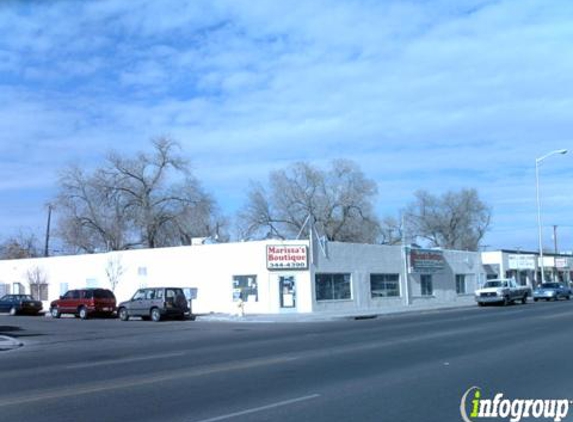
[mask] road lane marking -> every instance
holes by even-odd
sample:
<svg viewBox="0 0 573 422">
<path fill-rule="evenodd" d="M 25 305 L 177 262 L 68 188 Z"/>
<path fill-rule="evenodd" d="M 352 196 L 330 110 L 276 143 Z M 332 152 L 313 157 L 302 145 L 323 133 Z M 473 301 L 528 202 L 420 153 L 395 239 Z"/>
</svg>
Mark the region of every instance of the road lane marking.
<svg viewBox="0 0 573 422">
<path fill-rule="evenodd" d="M 546 315 L 539 316 L 538 319 L 552 319 L 565 317 L 569 317 L 573 316 L 573 314 L 569 309 L 568 311 Z"/>
<path fill-rule="evenodd" d="M 282 401 L 259 407 L 247 409 L 245 410 L 232 413 L 198 421 L 195 422 L 215 422 L 233 418 L 263 411 L 273 409 L 290 405 L 304 401 L 306 401 L 318 398 L 321 395 L 317 394 L 310 395 L 288 400 Z"/>
<path fill-rule="evenodd" d="M 115 380 L 111 380 L 101 381 L 85 385 L 78 385 L 59 389 L 30 391 L 25 395 L 17 395 L 0 398 L 0 408 L 8 406 L 17 405 L 47 400 L 58 399 L 101 392 L 108 392 L 114 390 L 136 387 L 181 379 L 190 378 L 237 370 L 243 370 L 262 366 L 279 364 L 296 360 L 298 358 L 289 356 L 261 359 L 253 359 L 212 365 L 200 368 L 194 368 L 187 370 L 175 370 L 158 374 L 154 376 L 147 376 L 132 377 Z"/>
<path fill-rule="evenodd" d="M 65 369 L 79 369 L 91 367 L 101 366 L 105 366 L 117 364 L 121 364 L 147 360 L 160 359 L 172 357 L 180 357 L 186 354 L 185 352 L 173 352 L 175 353 L 170 353 L 151 355 L 118 359 L 114 359 L 99 361 L 83 363 L 66 365 Z"/>
</svg>

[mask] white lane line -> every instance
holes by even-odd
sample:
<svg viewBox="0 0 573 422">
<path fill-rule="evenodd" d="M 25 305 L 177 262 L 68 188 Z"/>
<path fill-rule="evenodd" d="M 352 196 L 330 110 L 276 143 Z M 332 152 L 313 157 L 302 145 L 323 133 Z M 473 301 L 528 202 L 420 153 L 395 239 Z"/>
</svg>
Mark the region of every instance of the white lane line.
<svg viewBox="0 0 573 422">
<path fill-rule="evenodd" d="M 185 352 L 176 352 L 172 353 L 160 354 L 128 358 L 99 361 L 76 364 L 66 365 L 65 369 L 77 369 L 100 366 L 105 366 L 110 365 L 127 363 L 141 361 L 174 357 L 178 357 L 182 356 L 186 354 Z"/>
<path fill-rule="evenodd" d="M 212 418 L 202 420 L 197 422 L 214 422 L 234 418 L 236 417 L 263 411 L 286 406 L 300 402 L 318 398 L 321 395 L 317 394 L 313 394 L 311 395 L 305 396 L 289 400 L 278 402 L 271 404 L 259 407 L 249 409 Z"/>
<path fill-rule="evenodd" d="M 573 312 L 569 311 L 565 311 L 565 312 L 556 313 L 547 315 L 539 316 L 538 319 L 552 319 L 565 317 L 569 317 L 573 316 Z"/>
</svg>

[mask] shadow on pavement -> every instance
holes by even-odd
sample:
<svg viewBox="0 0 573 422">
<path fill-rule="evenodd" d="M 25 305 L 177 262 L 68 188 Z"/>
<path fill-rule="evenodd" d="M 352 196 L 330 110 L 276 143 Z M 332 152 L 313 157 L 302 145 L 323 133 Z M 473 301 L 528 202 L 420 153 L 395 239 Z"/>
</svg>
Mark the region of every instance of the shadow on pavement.
<svg viewBox="0 0 573 422">
<path fill-rule="evenodd" d="M 26 333 L 25 330 L 20 327 L 16 326 L 0 326 L 0 335 L 3 335 L 8 336 L 13 338 L 28 337 L 32 337 L 43 336 L 46 334 L 40 333 Z"/>
</svg>

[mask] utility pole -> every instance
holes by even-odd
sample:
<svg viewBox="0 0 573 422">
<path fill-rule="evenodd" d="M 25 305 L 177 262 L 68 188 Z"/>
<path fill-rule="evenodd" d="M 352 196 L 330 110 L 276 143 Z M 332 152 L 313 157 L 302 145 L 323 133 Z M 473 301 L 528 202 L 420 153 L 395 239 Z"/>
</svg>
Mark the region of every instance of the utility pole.
<svg viewBox="0 0 573 422">
<path fill-rule="evenodd" d="M 405 292 L 406 300 L 406 304 L 407 306 L 411 305 L 410 290 L 408 268 L 408 249 L 406 241 L 405 228 L 405 219 L 402 213 L 401 220 L 402 231 L 401 234 L 401 244 L 403 267 L 404 274 L 403 275 L 403 283 Z"/>
<path fill-rule="evenodd" d="M 555 256 L 554 259 L 555 264 L 554 275 L 554 282 L 558 282 L 558 271 L 556 262 L 557 258 L 558 250 L 557 231 L 557 225 L 553 225 L 553 229 L 554 249 Z"/>
<path fill-rule="evenodd" d="M 49 256 L 49 247 L 50 227 L 51 221 L 52 205 L 48 203 L 48 216 L 46 229 L 45 244 L 44 252 L 44 256 L 47 257 Z"/>
</svg>

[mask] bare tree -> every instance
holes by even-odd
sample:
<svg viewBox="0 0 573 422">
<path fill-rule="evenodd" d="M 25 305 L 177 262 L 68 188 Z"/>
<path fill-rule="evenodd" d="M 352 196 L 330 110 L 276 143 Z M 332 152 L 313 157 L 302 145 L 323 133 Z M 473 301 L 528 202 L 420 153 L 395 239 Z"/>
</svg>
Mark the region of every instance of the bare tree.
<svg viewBox="0 0 573 422">
<path fill-rule="evenodd" d="M 120 280 L 126 269 L 123 265 L 121 255 L 112 255 L 108 260 L 106 264 L 105 272 L 113 292 L 116 288 L 120 281 Z"/>
<path fill-rule="evenodd" d="M 347 160 L 334 160 L 329 169 L 323 170 L 306 163 L 300 162 L 282 170 L 272 172 L 269 177 L 269 191 L 261 184 L 252 183 L 249 191 L 247 204 L 239 214 L 239 220 L 241 235 L 246 238 L 257 237 L 271 237 L 286 238 L 296 236 L 303 228 L 305 222 L 309 216 L 319 231 L 325 234 L 329 240 L 340 241 L 374 243 L 378 238 L 380 226 L 374 212 L 372 201 L 377 192 L 376 184 L 365 176 L 356 164 Z"/>
<path fill-rule="evenodd" d="M 39 243 L 37 237 L 32 233 L 21 231 L 16 235 L 12 236 L 0 243 L 0 259 L 19 259 L 32 258 L 41 256 Z"/>
<path fill-rule="evenodd" d="M 481 200 L 475 189 L 463 189 L 458 192 L 450 191 L 445 193 L 441 196 L 435 196 L 423 190 L 417 191 L 415 195 L 415 199 L 406 209 L 406 218 L 407 230 L 413 235 L 427 241 L 430 246 L 452 249 L 477 251 L 479 244 L 489 227 L 491 219 L 491 208 Z"/>
<path fill-rule="evenodd" d="M 26 279 L 30 287 L 30 292 L 35 300 L 47 300 L 47 295 L 48 277 L 44 269 L 39 266 L 33 266 L 27 270 L 26 275 Z"/>
<path fill-rule="evenodd" d="M 199 182 L 192 174 L 188 162 L 179 155 L 179 145 L 168 138 L 163 137 L 152 140 L 152 154 L 140 153 L 131 158 L 114 152 L 108 155 L 103 166 L 88 174 L 74 167 L 67 168 L 61 179 L 59 201 L 63 206 L 58 207 L 62 212 L 59 234 L 67 244 L 74 245 L 78 250 L 90 252 L 131 249 L 138 247 L 156 247 L 186 244 L 191 237 L 215 235 L 214 230 L 219 219 L 217 207 L 213 198 L 204 191 Z"/>
<path fill-rule="evenodd" d="M 399 244 L 403 241 L 404 237 L 404 229 L 401 218 L 396 218 L 388 216 L 383 219 L 381 223 L 380 236 L 380 243 L 387 245 L 395 245 Z"/>
<path fill-rule="evenodd" d="M 133 213 L 124 197 L 109 187 L 113 184 L 102 169 L 98 169 L 89 175 L 77 166 L 70 166 L 62 172 L 60 179 L 60 191 L 58 197 L 58 211 L 60 215 L 57 234 L 63 240 L 65 244 L 74 248 L 76 252 L 86 252 L 90 253 L 101 251 L 130 249 L 141 244 L 137 233 L 132 224 L 134 218 Z"/>
</svg>

